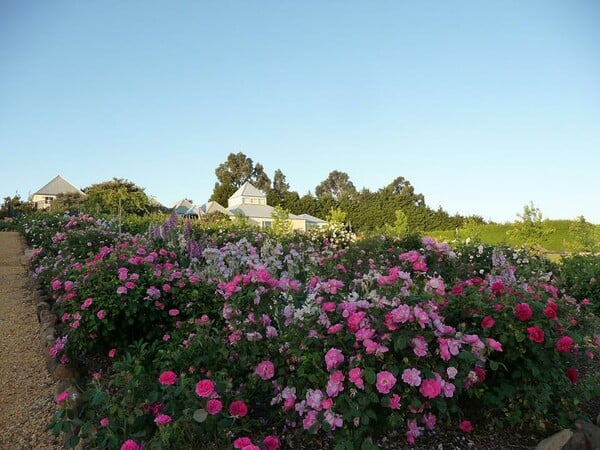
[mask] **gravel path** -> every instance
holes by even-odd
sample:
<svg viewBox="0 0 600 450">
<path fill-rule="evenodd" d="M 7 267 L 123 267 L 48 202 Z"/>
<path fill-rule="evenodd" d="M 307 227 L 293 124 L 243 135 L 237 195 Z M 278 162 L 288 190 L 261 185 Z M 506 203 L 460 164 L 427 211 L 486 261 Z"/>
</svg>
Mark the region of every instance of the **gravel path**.
<svg viewBox="0 0 600 450">
<path fill-rule="evenodd" d="M 36 316 L 34 298 L 28 287 L 28 277 L 23 241 L 17 232 L 0 232 L 0 330 L 2 338 L 0 342 L 0 450 L 57 450 L 62 448 L 59 444 L 59 440 L 44 430 L 54 412 L 54 383 L 45 366 L 38 321 Z"/>
</svg>

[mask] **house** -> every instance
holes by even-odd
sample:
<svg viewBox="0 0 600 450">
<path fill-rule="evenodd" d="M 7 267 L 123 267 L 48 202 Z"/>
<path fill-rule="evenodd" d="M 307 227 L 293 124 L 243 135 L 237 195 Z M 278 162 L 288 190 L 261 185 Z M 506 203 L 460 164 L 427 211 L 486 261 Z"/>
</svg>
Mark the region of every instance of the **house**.
<svg viewBox="0 0 600 450">
<path fill-rule="evenodd" d="M 186 214 L 188 210 L 193 207 L 193 203 L 189 200 L 187 199 L 183 199 L 179 201 L 172 205 L 171 209 L 175 211 L 179 216 L 182 216 Z"/>
<path fill-rule="evenodd" d="M 230 215 L 232 219 L 238 216 L 242 216 L 246 218 L 250 224 L 256 225 L 262 228 L 271 228 L 273 220 L 272 215 L 274 208 L 267 204 L 267 195 L 262 191 L 258 189 L 249 182 L 245 182 L 228 200 L 227 209 L 215 202 L 210 202 L 204 205 L 207 214 L 213 211 L 220 211 Z M 291 222 L 294 230 L 307 231 L 310 229 L 324 227 L 327 222 L 315 217 L 307 214 L 299 215 L 289 214 L 288 218 Z"/>
<path fill-rule="evenodd" d="M 84 196 L 86 195 L 82 191 L 59 175 L 53 179 L 37 191 L 30 197 L 30 201 L 34 204 L 37 209 L 48 209 L 58 194 L 75 193 Z"/>
</svg>

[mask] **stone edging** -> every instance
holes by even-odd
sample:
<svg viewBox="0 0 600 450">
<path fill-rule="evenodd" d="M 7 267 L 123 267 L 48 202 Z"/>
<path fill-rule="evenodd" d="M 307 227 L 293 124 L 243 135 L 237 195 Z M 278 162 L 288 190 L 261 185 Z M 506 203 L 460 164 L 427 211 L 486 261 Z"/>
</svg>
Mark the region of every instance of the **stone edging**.
<svg viewBox="0 0 600 450">
<path fill-rule="evenodd" d="M 22 236 L 21 237 L 22 245 L 24 249 L 24 255 L 21 262 L 28 270 L 29 274 L 28 282 L 36 308 L 37 316 L 40 328 L 40 337 L 44 353 L 45 365 L 49 374 L 55 382 L 55 397 L 64 392 L 69 392 L 70 405 L 72 406 L 75 416 L 79 415 L 81 404 L 81 393 L 77 381 L 78 377 L 76 372 L 72 368 L 67 365 L 59 363 L 55 358 L 51 357 L 49 352 L 55 343 L 56 337 L 56 326 L 58 322 L 58 317 L 53 313 L 51 308 L 50 299 L 41 286 L 38 280 L 33 277 L 29 268 L 29 264 L 32 253 L 32 249 L 27 247 Z M 67 434 L 64 438 L 65 442 L 71 437 Z"/>
</svg>

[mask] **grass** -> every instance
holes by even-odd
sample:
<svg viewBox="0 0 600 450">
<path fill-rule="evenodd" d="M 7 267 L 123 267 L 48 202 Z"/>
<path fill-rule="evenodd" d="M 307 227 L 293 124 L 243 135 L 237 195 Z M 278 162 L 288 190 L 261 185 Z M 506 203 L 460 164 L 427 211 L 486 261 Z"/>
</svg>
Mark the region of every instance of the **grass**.
<svg viewBox="0 0 600 450">
<path fill-rule="evenodd" d="M 547 220 L 548 226 L 554 230 L 541 245 L 548 252 L 563 254 L 571 251 L 574 238 L 569 231 L 569 229 L 573 221 L 567 220 Z M 507 233 L 514 225 L 510 223 L 504 224 L 487 224 L 483 225 L 478 228 L 479 238 L 483 243 L 494 245 L 503 244 L 507 244 L 514 247 L 519 247 L 522 243 Z M 431 236 L 444 241 L 451 241 L 458 238 L 463 240 L 469 237 L 464 230 L 439 230 L 426 233 Z M 600 225 L 594 225 L 596 236 L 600 236 Z M 558 255 L 555 256 L 559 259 Z"/>
</svg>

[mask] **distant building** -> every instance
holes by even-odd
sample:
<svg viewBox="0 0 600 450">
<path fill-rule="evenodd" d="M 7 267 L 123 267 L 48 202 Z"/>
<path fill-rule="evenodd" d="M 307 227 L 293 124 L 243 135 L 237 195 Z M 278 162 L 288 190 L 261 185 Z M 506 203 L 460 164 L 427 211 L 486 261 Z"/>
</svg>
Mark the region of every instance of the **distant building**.
<svg viewBox="0 0 600 450">
<path fill-rule="evenodd" d="M 85 195 L 82 191 L 59 175 L 53 179 L 37 191 L 30 197 L 30 201 L 35 205 L 37 209 L 48 209 L 58 194 L 76 193 L 85 197 Z"/>
<path fill-rule="evenodd" d="M 274 207 L 267 205 L 267 195 L 262 191 L 258 189 L 249 182 L 245 182 L 228 200 L 228 204 L 226 208 L 216 202 L 211 201 L 199 206 L 190 204 L 186 210 L 183 205 L 175 209 L 179 215 L 191 217 L 204 215 L 216 212 L 220 212 L 229 216 L 233 219 L 237 216 L 242 216 L 246 218 L 250 224 L 256 225 L 262 228 L 271 228 L 273 220 L 272 214 Z M 307 231 L 313 228 L 320 228 L 326 226 L 326 221 L 316 217 L 306 214 L 299 215 L 289 214 L 289 219 L 291 222 L 294 230 Z"/>
</svg>

